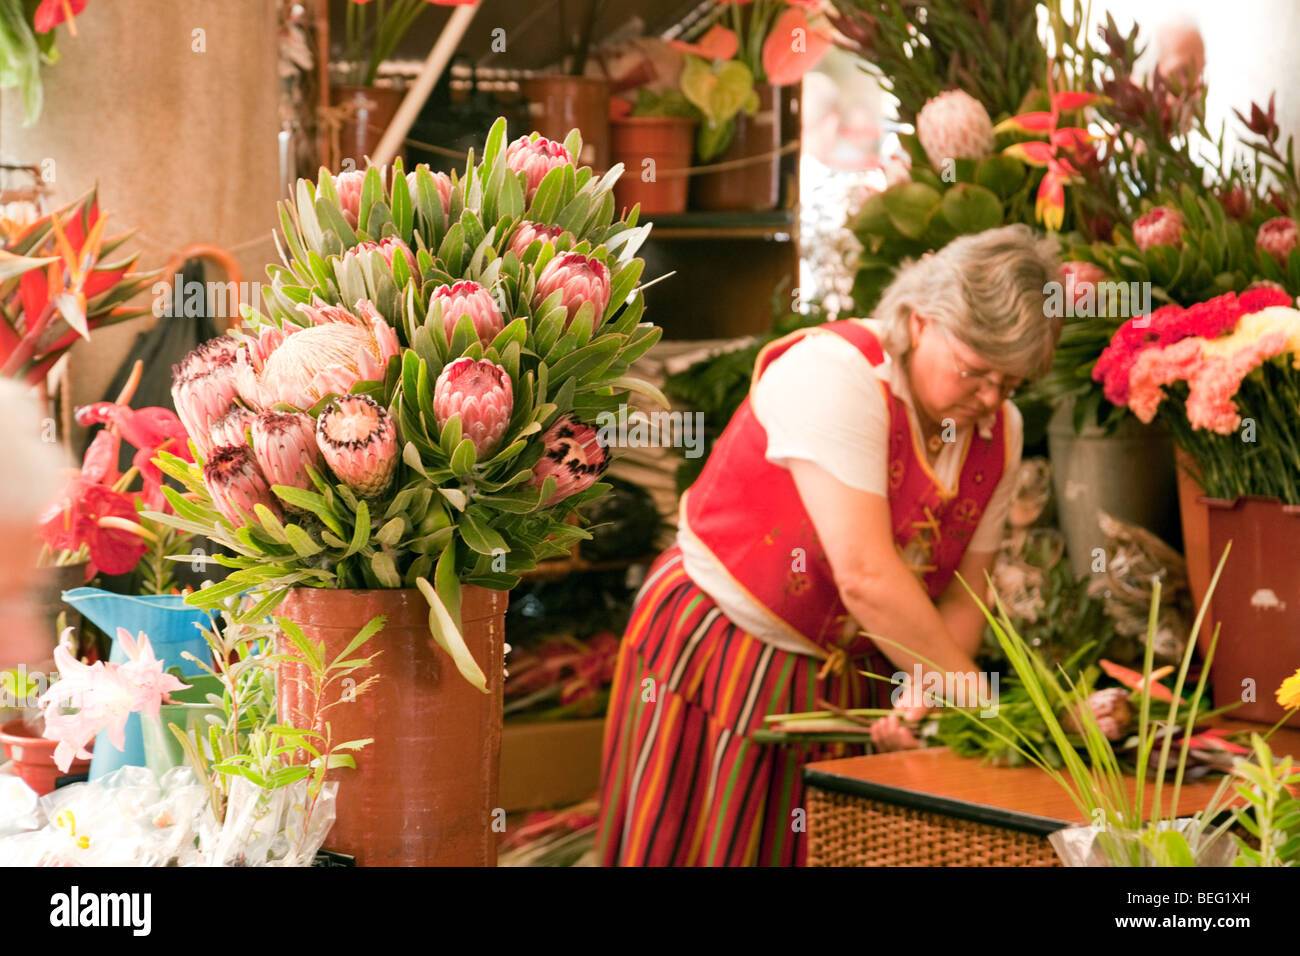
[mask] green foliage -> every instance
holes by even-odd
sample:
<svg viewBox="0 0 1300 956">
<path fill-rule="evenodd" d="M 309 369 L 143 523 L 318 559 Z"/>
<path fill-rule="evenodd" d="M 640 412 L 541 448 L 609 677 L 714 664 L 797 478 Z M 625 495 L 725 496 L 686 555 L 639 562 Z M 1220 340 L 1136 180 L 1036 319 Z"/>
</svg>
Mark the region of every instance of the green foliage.
<svg viewBox="0 0 1300 956">
<path fill-rule="evenodd" d="M 1240 758 L 1235 763 L 1234 773 L 1244 781 L 1234 789 L 1246 802 L 1246 806 L 1233 808 L 1234 819 L 1259 843 L 1257 848 L 1233 833 L 1239 851 L 1233 865 L 1247 867 L 1300 866 L 1300 801 L 1294 794 L 1300 787 L 1300 769 L 1293 768 L 1292 757 L 1275 758 L 1265 739 L 1253 733 L 1251 739 L 1255 762 Z"/>
</svg>

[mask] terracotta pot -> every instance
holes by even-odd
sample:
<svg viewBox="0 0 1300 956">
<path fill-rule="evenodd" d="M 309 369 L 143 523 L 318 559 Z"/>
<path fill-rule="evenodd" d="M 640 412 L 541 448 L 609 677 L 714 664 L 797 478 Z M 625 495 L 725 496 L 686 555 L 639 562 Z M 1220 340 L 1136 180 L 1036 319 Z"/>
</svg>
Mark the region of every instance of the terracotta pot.
<svg viewBox="0 0 1300 956">
<path fill-rule="evenodd" d="M 687 206 L 689 179 L 686 175 L 663 175 L 670 172 L 686 170 L 691 164 L 696 123 L 692 120 L 675 117 L 629 117 L 611 122 L 612 162 L 624 164 L 625 170 L 613 189 L 619 209 L 628 210 L 639 203 L 643 215 L 683 213 Z"/>
<path fill-rule="evenodd" d="M 342 166 L 345 159 L 352 159 L 358 168 L 365 168 L 365 157 L 373 153 L 392 120 L 405 94 L 404 90 L 385 87 L 337 85 L 331 88 L 331 101 L 334 106 L 347 108 L 348 116 L 340 122 L 338 163 Z"/>
<path fill-rule="evenodd" d="M 1202 499 L 1205 493 L 1195 475 L 1195 462 L 1180 448 L 1176 448 L 1175 455 L 1179 509 L 1189 588 L 1192 597 L 1194 609 L 1198 610 L 1204 601 L 1217 559 L 1217 554 L 1212 561 L 1209 541 L 1209 519 L 1208 508 Z M 1198 646 L 1203 654 L 1207 651 L 1214 632 L 1213 602 L 1210 603 L 1198 635 Z"/>
<path fill-rule="evenodd" d="M 561 143 L 575 127 L 582 132 L 583 146 L 578 165 L 588 165 L 598 172 L 608 170 L 610 163 L 609 85 L 605 79 L 556 75 L 528 77 L 520 82 L 521 93 L 529 102 L 533 128 L 543 136 Z"/>
<path fill-rule="evenodd" d="M 54 752 L 58 741 L 30 736 L 21 720 L 15 720 L 0 726 L 0 741 L 3 745 L 7 757 L 13 761 L 16 773 L 23 780 L 39 795 L 51 793 L 55 788 L 56 781 L 61 777 L 86 774 L 90 766 L 90 760 L 74 759 L 67 772 L 60 771 L 54 760 Z"/>
<path fill-rule="evenodd" d="M 736 116 L 736 130 L 731 144 L 723 154 L 710 160 L 710 164 L 738 161 L 750 161 L 737 167 L 693 177 L 692 208 L 709 211 L 770 211 L 780 203 L 780 158 L 777 154 L 781 146 L 781 90 L 766 84 L 756 85 L 760 107 L 752 117 L 742 112 Z"/>
<path fill-rule="evenodd" d="M 1209 498 L 1202 499 L 1208 507 L 1209 553 L 1215 567 L 1229 541 L 1233 544 L 1215 590 L 1214 608 L 1222 629 L 1211 668 L 1215 707 L 1233 704 L 1253 695 L 1228 715 L 1234 718 L 1272 724 L 1284 714 L 1274 695 L 1283 680 L 1300 669 L 1300 505 L 1284 505 L 1275 499 L 1250 496 L 1230 502 Z M 1288 726 L 1300 727 L 1300 713 L 1288 720 Z"/>
<path fill-rule="evenodd" d="M 487 677 L 489 693 L 481 693 L 466 682 L 448 656 L 431 641 L 428 625 L 428 606 L 418 590 L 363 590 L 291 589 L 279 614 L 300 625 L 308 640 L 323 641 L 329 660 L 338 655 L 361 627 L 376 615 L 386 615 L 386 625 L 367 647 L 381 653 L 365 676 L 376 675 L 376 683 L 355 699 L 340 703 L 326 714 L 336 741 L 372 737 L 375 741 L 355 755 L 356 767 L 330 771 L 339 784 L 336 821 L 324 847 L 356 857 L 358 865 L 495 866 L 499 752 L 501 732 L 506 592 L 467 587 L 462 591 L 462 627 L 467 646 Z M 282 663 L 276 671 L 280 718 L 301 727 L 312 727 L 318 707 L 302 664 Z M 335 685 L 326 703 L 340 700 L 350 689 Z M 288 652 L 288 643 L 282 634 L 276 650 Z"/>
</svg>

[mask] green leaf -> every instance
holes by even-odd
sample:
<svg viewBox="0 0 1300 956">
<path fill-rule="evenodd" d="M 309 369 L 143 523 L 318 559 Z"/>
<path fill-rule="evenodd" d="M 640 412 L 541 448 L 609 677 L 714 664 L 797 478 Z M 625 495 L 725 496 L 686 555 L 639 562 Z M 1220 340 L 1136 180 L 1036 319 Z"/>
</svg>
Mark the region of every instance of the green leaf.
<svg viewBox="0 0 1300 956">
<path fill-rule="evenodd" d="M 299 526 L 294 523 L 283 527 L 289 543 L 300 557 L 307 558 L 311 557 L 323 550 L 324 546 L 316 542 Z"/>
<path fill-rule="evenodd" d="M 380 551 L 372 555 L 370 559 L 370 567 L 376 578 L 384 588 L 401 588 L 401 579 L 398 573 L 394 559 L 388 552 Z"/>
<path fill-rule="evenodd" d="M 369 541 L 371 527 L 368 504 L 362 499 L 358 504 L 356 515 L 356 523 L 349 547 L 343 557 L 347 557 L 360 551 Z"/>
<path fill-rule="evenodd" d="M 346 534 L 341 524 L 323 497 L 318 494 L 290 486 L 274 485 L 271 489 L 281 500 L 316 515 L 325 525 L 339 537 L 344 537 Z"/>
<path fill-rule="evenodd" d="M 473 442 L 468 438 L 462 438 L 451 457 L 450 467 L 453 473 L 460 478 L 466 478 L 471 475 L 476 459 L 476 452 Z"/>
<path fill-rule="evenodd" d="M 958 233 L 974 233 L 995 228 L 1003 223 L 1003 204 L 994 193 L 982 186 L 960 183 L 944 194 L 941 203 L 942 215 Z"/>
<path fill-rule="evenodd" d="M 457 523 L 462 537 L 471 549 L 481 554 L 492 555 L 510 550 L 501 535 L 492 528 L 489 521 L 481 508 L 469 506 L 461 515 Z"/>
<path fill-rule="evenodd" d="M 487 680 L 465 643 L 459 627 L 455 623 L 443 601 L 432 585 L 424 578 L 418 578 L 416 584 L 430 606 L 429 622 L 431 634 L 440 647 L 449 654 L 463 677 L 472 685 L 484 693 L 488 693 Z"/>
<path fill-rule="evenodd" d="M 994 193 L 998 197 L 1004 201 L 1012 197 L 1021 187 L 1028 173 L 1024 164 L 1012 157 L 999 154 L 994 154 L 981 161 L 975 169 L 975 182 Z"/>
<path fill-rule="evenodd" d="M 434 585 L 447 610 L 450 617 L 458 628 L 462 625 L 461 610 L 461 586 L 457 572 L 454 545 L 448 545 L 439 556 L 435 569 Z"/>
<path fill-rule="evenodd" d="M 941 196 L 935 189 L 920 183 L 913 182 L 896 186 L 884 192 L 884 203 L 893 227 L 904 236 L 911 239 L 920 239 L 924 236 L 930 217 L 941 201 Z"/>
</svg>

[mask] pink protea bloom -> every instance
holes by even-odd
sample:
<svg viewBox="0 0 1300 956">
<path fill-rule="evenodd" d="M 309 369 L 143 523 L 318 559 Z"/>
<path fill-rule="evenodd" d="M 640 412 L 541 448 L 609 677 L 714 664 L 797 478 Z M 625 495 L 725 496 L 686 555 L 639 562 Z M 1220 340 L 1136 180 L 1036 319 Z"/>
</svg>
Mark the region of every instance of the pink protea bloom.
<svg viewBox="0 0 1300 956">
<path fill-rule="evenodd" d="M 209 432 L 212 448 L 229 445 L 235 446 L 247 443 L 246 431 L 257 418 L 257 414 L 239 405 L 232 405 L 227 412 L 214 422 Z"/>
<path fill-rule="evenodd" d="M 538 278 L 532 305 L 535 310 L 551 295 L 557 291 L 561 291 L 561 302 L 567 310 L 566 327 L 573 321 L 584 302 L 591 302 L 594 307 L 594 321 L 599 323 L 608 305 L 611 292 L 609 271 L 605 264 L 594 258 L 573 251 L 553 258 L 546 266 Z"/>
<path fill-rule="evenodd" d="M 513 410 L 512 381 L 504 368 L 492 362 L 464 357 L 449 363 L 438 376 L 434 390 L 433 405 L 439 430 L 454 416 L 460 416 L 462 435 L 473 442 L 477 460 L 483 460 L 497 447 L 507 430 Z"/>
<path fill-rule="evenodd" d="M 450 213 L 451 197 L 453 186 L 450 176 L 442 172 L 430 172 L 441 204 L 445 224 Z M 421 164 L 406 174 L 407 183 L 413 206 L 418 202 L 418 181 L 417 174 L 421 166 L 428 168 L 426 164 Z"/>
<path fill-rule="evenodd" d="M 55 760 L 61 771 L 66 771 L 74 758 L 90 758 L 87 746 L 100 731 L 107 730 L 110 742 L 121 751 L 125 748 L 125 725 L 130 713 L 137 712 L 152 720 L 158 719 L 162 702 L 169 700 L 168 693 L 190 687 L 164 671 L 164 663 L 156 658 L 147 637 L 142 632 L 136 641 L 125 628 L 118 628 L 118 642 L 127 653 L 128 661 L 119 665 L 98 661 L 92 665 L 83 664 L 62 643 L 56 648 L 54 656 L 60 678 L 41 696 L 39 703 L 45 712 L 45 738 L 57 740 Z M 74 714 L 61 713 L 65 708 L 77 708 Z"/>
<path fill-rule="evenodd" d="M 287 336 L 268 357 L 258 379 L 259 408 L 269 408 L 279 402 L 305 410 L 310 408 L 331 392 L 343 394 L 359 381 L 383 379 L 389 358 L 401 351 L 395 331 L 367 300 L 358 301 L 356 313 L 318 301 L 313 305 L 299 307 L 315 324 Z"/>
<path fill-rule="evenodd" d="M 270 485 L 281 485 L 310 490 L 314 485 L 307 471 L 308 465 L 319 469 L 321 457 L 316 438 L 315 420 L 303 413 L 262 412 L 252 422 L 253 453 L 260 469 Z"/>
<path fill-rule="evenodd" d="M 417 281 L 420 279 L 415 256 L 406 243 L 396 236 L 391 236 L 378 242 L 371 241 L 363 242 L 345 251 L 342 258 L 354 260 L 362 264 L 373 255 L 381 256 L 391 273 L 395 258 L 400 255 L 405 258 L 410 273 Z"/>
<path fill-rule="evenodd" d="M 201 345 L 173 368 L 172 396 L 178 417 L 193 441 L 200 455 L 206 458 L 213 448 L 209 433 L 214 422 L 225 414 L 238 395 L 236 373 L 239 344 L 226 336 Z"/>
<path fill-rule="evenodd" d="M 1300 234 L 1296 221 L 1288 217 L 1276 217 L 1263 223 L 1258 230 L 1256 237 L 1256 248 L 1272 257 L 1281 265 L 1285 266 L 1291 250 L 1295 248 Z"/>
<path fill-rule="evenodd" d="M 931 165 L 937 170 L 941 170 L 947 161 L 958 159 L 980 159 L 991 153 L 995 141 L 993 125 L 987 111 L 981 102 L 963 90 L 949 90 L 928 100 L 917 115 L 916 126 L 917 136 Z"/>
<path fill-rule="evenodd" d="M 1076 307 L 1081 299 L 1087 294 L 1087 290 L 1106 279 L 1106 274 L 1097 264 L 1081 261 L 1067 261 L 1062 264 L 1061 270 L 1065 296 L 1073 296 L 1073 303 Z"/>
<path fill-rule="evenodd" d="M 609 458 L 595 428 L 577 420 L 571 415 L 565 415 L 543 434 L 541 439 L 546 449 L 542 457 L 534 467 L 530 485 L 540 488 L 547 477 L 554 477 L 557 481 L 556 490 L 543 505 L 549 507 L 592 486 L 608 466 Z"/>
<path fill-rule="evenodd" d="M 1133 239 L 1138 248 L 1144 251 L 1158 245 L 1169 245 L 1175 248 L 1181 248 L 1184 224 L 1181 214 L 1171 207 L 1162 206 L 1152 209 L 1133 223 Z"/>
<path fill-rule="evenodd" d="M 522 260 L 529 247 L 537 240 L 554 244 L 564 234 L 565 230 L 558 226 L 549 226 L 526 220 L 519 223 L 509 242 L 507 249 Z"/>
<path fill-rule="evenodd" d="M 398 457 L 396 430 L 393 421 L 384 408 L 367 396 L 350 395 L 335 400 L 323 410 L 317 422 L 316 440 L 326 462 L 337 477 L 360 497 L 375 497 L 386 490 L 392 479 Z"/>
<path fill-rule="evenodd" d="M 203 472 L 206 486 L 217 510 L 234 526 L 242 526 L 255 520 L 254 504 L 263 504 L 278 517 L 282 514 L 279 504 L 260 471 L 251 449 L 247 445 L 237 446 L 224 446 L 215 450 L 204 466 Z"/>
<path fill-rule="evenodd" d="M 462 315 L 469 315 L 479 340 L 485 349 L 504 328 L 505 322 L 497 303 L 491 293 L 478 283 L 466 280 L 450 286 L 444 285 L 435 290 L 432 298 L 442 302 L 442 322 L 448 342 L 452 337 L 456 326 Z"/>
<path fill-rule="evenodd" d="M 532 140 L 524 136 L 509 144 L 506 154 L 506 164 L 511 171 L 524 173 L 526 181 L 526 199 L 531 201 L 544 178 L 554 168 L 575 164 L 574 158 L 562 144 L 542 137 Z"/>
<path fill-rule="evenodd" d="M 339 199 L 339 205 L 345 219 L 352 228 L 356 229 L 359 219 L 359 212 L 366 171 L 358 169 L 342 172 L 333 176 L 333 184 Z"/>
</svg>

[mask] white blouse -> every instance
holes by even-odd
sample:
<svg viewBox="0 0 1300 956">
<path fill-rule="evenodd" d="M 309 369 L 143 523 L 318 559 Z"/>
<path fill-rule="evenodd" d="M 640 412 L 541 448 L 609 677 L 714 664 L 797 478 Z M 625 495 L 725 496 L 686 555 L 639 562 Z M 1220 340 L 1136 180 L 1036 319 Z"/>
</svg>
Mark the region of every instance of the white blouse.
<svg viewBox="0 0 1300 956">
<path fill-rule="evenodd" d="M 925 446 L 904 370 L 886 357 L 882 364 L 874 367 L 854 345 L 836 334 L 815 334 L 806 336 L 770 364 L 749 394 L 754 415 L 768 435 L 767 460 L 784 468 L 792 458 L 811 461 L 851 488 L 888 497 L 890 413 L 877 381 L 886 381 L 892 393 L 903 401 L 919 448 Z M 815 645 L 786 628 L 738 587 L 690 530 L 682 508 L 677 539 L 686 572 L 734 623 L 760 639 L 797 653 L 809 653 Z M 1018 408 L 1010 400 L 1004 402 L 1008 442 L 1006 467 L 970 542 L 969 551 L 990 553 L 999 549 L 1023 446 L 1023 422 Z M 957 483 L 966 447 L 974 429 L 966 425 L 944 446 L 931 466 L 936 478 L 950 489 Z M 925 563 L 916 541 L 903 552 L 903 561 L 915 564 Z M 990 434 L 996 415 L 992 413 L 976 423 L 982 435 Z M 862 320 L 880 335 L 879 322 Z"/>
</svg>

